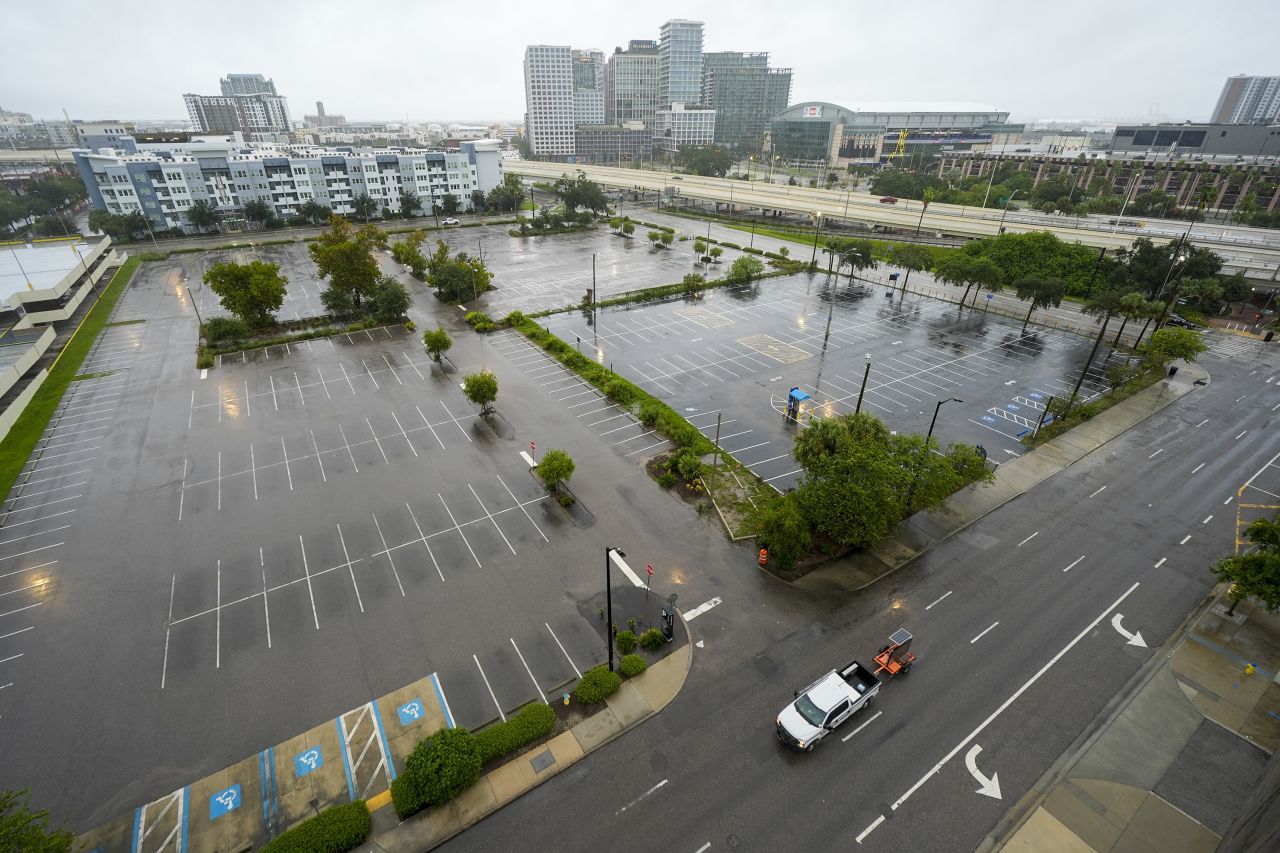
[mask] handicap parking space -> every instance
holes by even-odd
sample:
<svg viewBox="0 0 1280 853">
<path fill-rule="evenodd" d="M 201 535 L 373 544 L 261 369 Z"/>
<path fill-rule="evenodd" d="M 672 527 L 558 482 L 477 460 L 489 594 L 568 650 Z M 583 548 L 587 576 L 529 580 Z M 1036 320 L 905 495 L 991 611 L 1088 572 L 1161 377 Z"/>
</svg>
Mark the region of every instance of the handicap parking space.
<svg viewBox="0 0 1280 853">
<path fill-rule="evenodd" d="M 581 343 L 599 360 L 676 408 L 709 438 L 715 438 L 719 416 L 720 446 L 780 491 L 795 485 L 800 471 L 790 455 L 794 432 L 812 417 L 850 413 L 859 408 L 881 417 L 892 430 L 925 433 L 938 400 L 960 398 L 959 410 L 938 422 L 935 432 L 941 443 L 994 443 L 1014 454 L 1022 421 L 1037 417 L 1035 392 L 1049 397 L 1074 380 L 1092 342 L 1062 331 L 1028 327 L 980 311 L 909 294 L 882 292 L 877 288 L 805 274 L 749 285 L 721 288 L 695 300 L 681 300 L 558 316 L 545 321 L 562 340 Z M 808 395 L 799 425 L 786 420 L 787 398 L 792 387 Z M 1101 391 L 1105 363 L 1091 369 L 1083 394 Z"/>
</svg>

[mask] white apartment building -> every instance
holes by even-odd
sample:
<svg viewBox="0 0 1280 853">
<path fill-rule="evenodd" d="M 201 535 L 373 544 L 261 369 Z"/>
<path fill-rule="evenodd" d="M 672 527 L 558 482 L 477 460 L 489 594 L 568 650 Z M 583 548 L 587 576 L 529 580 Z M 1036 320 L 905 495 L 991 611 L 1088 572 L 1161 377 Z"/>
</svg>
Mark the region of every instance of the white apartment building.
<svg viewBox="0 0 1280 853">
<path fill-rule="evenodd" d="M 564 157 L 575 154 L 575 117 L 573 61 L 571 48 L 567 46 L 530 45 L 525 49 L 524 68 L 526 103 L 526 134 L 534 156 Z"/>
<path fill-rule="evenodd" d="M 462 210 L 470 209 L 472 191 L 488 192 L 503 181 L 498 140 L 463 142 L 459 152 L 432 152 L 407 149 L 324 148 L 307 145 L 249 145 L 236 133 L 229 137 L 195 137 L 186 143 L 137 144 L 129 137 L 121 149 L 74 149 L 73 156 L 94 207 L 116 213 L 142 212 L 157 230 L 188 227 L 184 214 L 196 200 L 208 201 L 225 214 L 237 215 L 248 201 L 264 200 L 281 219 L 295 216 L 303 204 L 312 200 L 346 216 L 354 213 L 354 199 L 366 194 L 377 203 L 380 212 L 399 212 L 401 191 L 416 193 L 426 211 L 443 202 L 445 195 L 455 195 Z"/>
<path fill-rule="evenodd" d="M 282 95 L 260 94 L 206 96 L 186 93 L 183 97 L 193 129 L 199 133 L 229 133 L 240 132 L 253 141 L 287 141 L 292 128 L 286 100 Z"/>
<path fill-rule="evenodd" d="M 712 109 L 686 108 L 683 103 L 674 103 L 669 106 L 656 111 L 653 129 L 653 142 L 655 149 L 674 154 L 684 145 L 700 146 L 713 144 L 714 139 L 716 111 Z"/>
<path fill-rule="evenodd" d="M 703 22 L 672 18 L 661 25 L 659 43 L 660 77 L 659 83 L 663 106 L 678 103 L 693 105 L 699 104 L 701 95 L 702 73 Z"/>
</svg>

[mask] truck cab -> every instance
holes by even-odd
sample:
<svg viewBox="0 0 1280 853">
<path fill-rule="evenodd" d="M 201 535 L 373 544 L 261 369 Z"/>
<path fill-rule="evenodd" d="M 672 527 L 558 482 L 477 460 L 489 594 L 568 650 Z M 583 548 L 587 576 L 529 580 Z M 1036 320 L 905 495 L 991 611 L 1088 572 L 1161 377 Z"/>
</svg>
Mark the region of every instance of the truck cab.
<svg viewBox="0 0 1280 853">
<path fill-rule="evenodd" d="M 786 745 L 810 752 L 818 742 L 852 716 L 857 710 L 871 702 L 879 689 L 880 683 L 876 676 L 855 660 L 840 670 L 833 670 L 820 678 L 802 691 L 797 691 L 795 700 L 780 711 L 776 721 L 777 738 Z"/>
</svg>

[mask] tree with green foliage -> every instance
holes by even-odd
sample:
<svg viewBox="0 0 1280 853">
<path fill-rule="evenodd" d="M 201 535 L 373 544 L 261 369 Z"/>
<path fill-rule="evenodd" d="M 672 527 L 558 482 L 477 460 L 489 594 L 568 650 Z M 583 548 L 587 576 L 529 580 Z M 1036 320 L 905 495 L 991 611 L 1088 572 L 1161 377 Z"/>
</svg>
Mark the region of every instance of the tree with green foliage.
<svg viewBox="0 0 1280 853">
<path fill-rule="evenodd" d="M 889 250 L 888 261 L 891 265 L 906 269 L 901 288 L 904 294 L 911 272 L 929 270 L 933 264 L 933 254 L 924 246 L 907 243 L 895 243 Z"/>
<path fill-rule="evenodd" d="M 443 355 L 452 347 L 452 340 L 444 326 L 439 326 L 435 330 L 425 330 L 422 337 L 425 350 L 430 358 L 443 368 Z"/>
<path fill-rule="evenodd" d="M 1233 615 L 1237 604 L 1246 597 L 1254 597 L 1260 600 L 1266 610 L 1273 612 L 1280 610 L 1280 520 L 1263 518 L 1252 521 L 1244 532 L 1254 548 L 1243 553 L 1221 559 L 1211 569 L 1217 576 L 1219 581 L 1230 584 L 1227 595 L 1232 604 L 1227 615 Z"/>
<path fill-rule="evenodd" d="M 1067 243 L 1047 232 L 1030 232 L 1004 235 L 972 241 L 962 248 L 962 253 L 975 258 L 985 258 L 996 265 L 1004 282 L 1012 282 L 1022 278 L 1060 279 L 1066 283 L 1068 293 L 1085 296 L 1101 262 L 1104 273 L 1109 273 L 1110 259 L 1099 261 L 1097 249 L 1074 243 Z"/>
<path fill-rule="evenodd" d="M 281 308 L 286 293 L 287 279 L 281 274 L 279 265 L 256 260 L 246 264 L 223 262 L 214 264 L 203 276 L 203 280 L 218 297 L 223 308 L 240 319 L 251 328 L 260 328 L 273 324 L 273 314 Z"/>
<path fill-rule="evenodd" d="M 426 258 L 422 253 L 421 248 L 426 239 L 426 232 L 422 230 L 416 230 L 405 236 L 401 241 L 392 244 L 391 249 L 393 259 L 405 266 L 409 267 L 413 275 L 419 279 L 423 279 L 426 272 Z"/>
<path fill-rule="evenodd" d="M 1193 363 L 1199 354 L 1204 352 L 1207 348 L 1200 334 L 1194 330 L 1172 327 L 1167 327 L 1156 330 L 1139 351 L 1143 359 L 1143 363 L 1148 369 L 1163 372 L 1175 359 Z"/>
<path fill-rule="evenodd" d="M 838 269 L 846 265 L 850 267 L 850 277 L 856 277 L 865 270 L 877 268 L 877 262 L 874 256 L 874 248 L 872 243 L 865 239 L 847 239 L 840 242 L 838 258 Z"/>
<path fill-rule="evenodd" d="M 651 230 L 647 232 L 647 238 L 653 247 L 661 247 L 661 237 L 663 232 L 656 230 Z"/>
<path fill-rule="evenodd" d="M 709 251 L 709 256 L 712 263 L 719 263 L 719 260 L 723 253 L 723 249 L 718 246 L 712 246 Z"/>
<path fill-rule="evenodd" d="M 707 283 L 706 278 L 699 274 L 691 273 L 684 276 L 682 282 L 686 296 L 694 296 L 701 292 L 706 287 Z"/>
<path fill-rule="evenodd" d="M 622 233 L 624 237 L 631 237 L 635 231 L 635 224 L 628 220 L 623 222 L 622 229 Z"/>
<path fill-rule="evenodd" d="M 493 413 L 493 407 L 498 391 L 498 382 L 495 375 L 487 369 L 483 371 L 465 376 L 463 382 L 463 393 L 470 402 L 480 407 L 480 415 L 485 418 Z"/>
<path fill-rule="evenodd" d="M 514 212 L 519 210 L 526 196 L 525 188 L 518 175 L 508 173 L 504 175 L 503 183 L 491 190 L 486 200 L 486 205 L 489 210 L 500 212 Z"/>
<path fill-rule="evenodd" d="M 354 215 L 367 223 L 369 219 L 376 216 L 378 212 L 378 203 L 366 193 L 362 193 L 354 199 L 352 204 Z"/>
<path fill-rule="evenodd" d="M 572 213 L 580 208 L 599 214 L 607 213 L 608 201 L 600 185 L 590 179 L 580 170 L 574 178 L 564 174 L 553 184 L 553 191 L 564 205 L 567 212 Z"/>
<path fill-rule="evenodd" d="M 1002 276 L 1000 269 L 996 264 L 987 258 L 975 257 L 961 253 L 956 253 L 946 258 L 936 266 L 934 271 L 936 279 L 950 285 L 966 287 L 959 304 L 964 305 L 971 289 L 976 286 L 980 289 L 985 286 L 994 293 L 1001 286 Z"/>
<path fill-rule="evenodd" d="M 46 810 L 31 811 L 29 804 L 29 791 L 2 790 L 0 794 L 0 849 L 7 851 L 20 851 L 24 853 L 69 853 L 74 839 L 73 833 L 64 829 L 51 829 L 50 824 L 50 813 Z"/>
<path fill-rule="evenodd" d="M 346 219 L 333 215 L 328 229 L 316 237 L 309 245 L 308 249 L 320 279 L 328 279 L 329 283 L 321 300 L 330 313 L 341 315 L 362 311 L 364 301 L 374 296 L 381 272 L 373 251 L 385 245 L 385 235 L 373 225 L 365 225 L 356 230 Z"/>
<path fill-rule="evenodd" d="M 768 551 L 768 555 L 784 571 L 791 570 L 798 559 L 808 553 L 812 540 L 810 526 L 793 494 L 787 494 L 775 498 L 756 512 L 756 540 L 759 547 Z"/>
<path fill-rule="evenodd" d="M 1113 347 L 1118 346 L 1125 328 L 1129 322 L 1152 316 L 1153 306 L 1152 301 L 1146 298 L 1142 292 L 1130 291 L 1120 296 L 1114 313 L 1122 318 L 1122 322 L 1112 343 Z"/>
<path fill-rule="evenodd" d="M 441 198 L 440 209 L 445 216 L 451 217 L 455 216 L 460 210 L 460 202 L 458 196 L 452 193 L 447 193 Z"/>
<path fill-rule="evenodd" d="M 616 234 L 621 232 L 621 228 L 625 218 L 620 216 L 616 216 L 609 219 L 609 225 L 613 232 Z"/>
<path fill-rule="evenodd" d="M 696 238 L 693 242 L 693 249 L 695 258 L 700 258 L 706 254 L 707 244 L 700 238 Z"/>
<path fill-rule="evenodd" d="M 451 255 L 448 246 L 443 241 L 437 241 L 436 249 L 426 263 L 426 282 L 436 289 L 438 298 L 447 302 L 459 302 L 474 298 L 492 288 L 492 274 L 480 259 L 471 257 L 462 251 Z"/>
<path fill-rule="evenodd" d="M 92 210 L 88 218 L 88 224 L 91 231 L 105 233 L 117 242 L 128 242 L 148 232 L 148 224 L 145 218 L 139 211 L 133 211 L 128 214 L 116 214 L 101 210 Z"/>
<path fill-rule="evenodd" d="M 854 445 L 871 443 L 882 444 L 888 442 L 890 432 L 878 418 L 868 413 L 859 413 L 811 420 L 805 428 L 796 434 L 793 444 L 793 455 L 797 462 L 806 469 L 845 452 Z"/>
<path fill-rule="evenodd" d="M 450 728 L 437 731 L 425 740 L 419 742 L 405 761 L 404 769 L 392 787 L 392 794 L 398 816 L 405 817 L 429 806 L 440 806 L 452 800 L 472 785 L 479 779 L 482 763 L 478 746 L 471 732 L 462 728 Z"/>
<path fill-rule="evenodd" d="M 185 212 L 185 217 L 192 227 L 202 232 L 207 232 L 211 230 L 216 230 L 221 218 L 217 208 L 209 201 L 197 198 Z"/>
<path fill-rule="evenodd" d="M 548 490 L 559 491 L 560 483 L 569 481 L 575 471 L 575 463 L 566 451 L 562 449 L 553 448 L 545 451 L 537 466 L 537 474 L 541 479 Z"/>
<path fill-rule="evenodd" d="M 260 226 L 265 226 L 275 218 L 273 209 L 267 202 L 261 199 L 252 199 L 244 203 L 242 211 L 246 220 Z"/>
<path fill-rule="evenodd" d="M 727 281 L 749 283 L 754 279 L 758 279 L 764 272 L 764 264 L 756 257 L 749 255 L 745 255 L 736 259 L 731 265 L 726 276 Z"/>
<path fill-rule="evenodd" d="M 1060 306 L 1066 291 L 1066 283 L 1060 279 L 1028 276 L 1016 280 L 1013 284 L 1017 297 L 1030 303 L 1020 334 L 1025 335 L 1031 317 L 1035 310 Z"/>
<path fill-rule="evenodd" d="M 319 225 L 327 221 L 333 215 L 330 208 L 312 199 L 308 199 L 297 207 L 297 216 L 315 225 Z"/>
<path fill-rule="evenodd" d="M 661 231 L 659 237 L 659 241 L 664 248 L 670 248 L 674 241 L 674 235 L 668 231 Z"/>
<path fill-rule="evenodd" d="M 415 217 L 422 211 L 423 207 L 422 201 L 418 195 L 410 190 L 402 189 L 399 196 L 400 210 L 400 215 L 406 219 Z"/>
<path fill-rule="evenodd" d="M 715 145 L 680 145 L 676 155 L 676 164 L 689 173 L 704 176 L 724 177 L 733 164 L 733 157 L 726 148 Z"/>
<path fill-rule="evenodd" d="M 394 277 L 384 276 L 378 282 L 371 301 L 374 316 L 382 323 L 392 323 L 404 318 L 412 301 L 408 290 L 398 281 Z"/>
</svg>

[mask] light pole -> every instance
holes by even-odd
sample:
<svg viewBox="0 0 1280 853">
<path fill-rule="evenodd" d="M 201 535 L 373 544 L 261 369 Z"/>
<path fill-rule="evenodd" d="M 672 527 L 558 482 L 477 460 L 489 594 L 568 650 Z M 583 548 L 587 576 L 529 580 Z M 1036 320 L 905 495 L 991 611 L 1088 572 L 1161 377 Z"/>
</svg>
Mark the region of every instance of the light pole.
<svg viewBox="0 0 1280 853">
<path fill-rule="evenodd" d="M 997 236 L 1004 233 L 1004 222 L 1007 215 L 1008 209 L 1013 200 L 1016 196 L 1019 190 L 1014 190 L 1012 194 L 1006 200 L 998 229 Z"/>
<path fill-rule="evenodd" d="M 938 415 L 941 406 L 947 402 L 958 402 L 963 403 L 963 400 L 954 397 L 938 401 L 935 407 L 935 411 L 926 437 L 926 450 L 928 442 L 931 438 Z"/>
<path fill-rule="evenodd" d="M 859 393 L 858 400 L 855 410 L 855 415 L 859 413 L 862 403 L 863 395 L 865 391 L 871 365 L 871 354 L 867 352 L 866 357 L 866 367 L 864 372 L 864 376 Z"/>
<path fill-rule="evenodd" d="M 625 558 L 625 552 L 611 546 L 605 548 L 606 582 L 606 608 L 607 612 L 606 629 L 606 640 L 609 671 L 613 671 L 613 630 L 611 596 L 611 579 L 610 562 L 612 553 L 616 553 L 621 558 Z"/>
<path fill-rule="evenodd" d="M 816 252 L 821 224 L 821 215 L 816 209 L 813 213 L 815 224 L 815 228 L 813 246 L 811 257 L 810 268 L 814 267 L 816 263 Z"/>
</svg>

